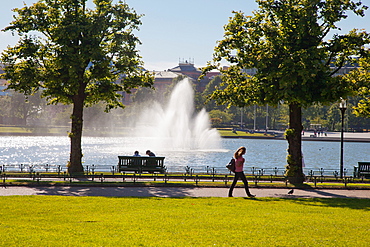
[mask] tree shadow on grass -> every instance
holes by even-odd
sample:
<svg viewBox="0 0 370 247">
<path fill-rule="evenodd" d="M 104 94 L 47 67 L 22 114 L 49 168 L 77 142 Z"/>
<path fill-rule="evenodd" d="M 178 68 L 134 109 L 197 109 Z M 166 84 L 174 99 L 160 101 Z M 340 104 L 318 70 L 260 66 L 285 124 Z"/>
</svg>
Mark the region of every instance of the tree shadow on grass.
<svg viewBox="0 0 370 247">
<path fill-rule="evenodd" d="M 355 209 L 359 209 L 370 210 L 370 200 L 369 196 L 370 192 L 369 190 L 354 190 L 332 189 L 317 189 L 309 187 L 303 188 L 294 188 L 294 193 L 288 196 L 288 189 L 276 189 L 273 193 L 267 194 L 267 197 L 271 196 L 273 200 L 289 200 L 296 203 L 317 206 L 338 207 Z M 261 189 L 262 192 L 265 189 Z"/>
<path fill-rule="evenodd" d="M 213 191 L 208 194 L 196 194 L 194 189 L 197 187 L 163 187 L 157 186 L 153 187 L 149 186 L 140 186 L 136 187 L 130 186 L 123 187 L 95 186 L 37 186 L 32 188 L 33 190 L 24 194 L 41 195 L 76 196 L 89 196 L 112 197 L 135 197 L 139 198 L 148 197 L 169 197 L 174 198 L 197 197 L 222 197 L 224 190 L 221 195 L 217 195 L 215 191 Z M 295 195 L 288 195 L 285 193 L 270 195 L 268 194 L 264 197 L 259 198 L 257 192 L 257 198 L 245 198 L 249 200 L 266 201 L 278 201 L 285 200 L 290 202 L 309 206 L 341 208 L 346 208 L 370 211 L 370 199 L 362 199 L 344 196 L 346 194 L 338 190 L 303 190 L 299 192 L 300 189 L 296 189 Z M 225 187 L 225 196 L 228 190 Z M 370 191 L 364 191 L 365 194 Z"/>
<path fill-rule="evenodd" d="M 294 197 L 286 198 L 288 197 L 284 197 L 280 198 L 264 198 L 261 200 L 270 201 L 285 201 L 302 205 L 307 206 L 326 207 L 341 208 L 345 208 L 361 210 L 370 211 L 370 199 L 347 198 L 343 197 L 329 198 L 312 198 Z"/>
</svg>

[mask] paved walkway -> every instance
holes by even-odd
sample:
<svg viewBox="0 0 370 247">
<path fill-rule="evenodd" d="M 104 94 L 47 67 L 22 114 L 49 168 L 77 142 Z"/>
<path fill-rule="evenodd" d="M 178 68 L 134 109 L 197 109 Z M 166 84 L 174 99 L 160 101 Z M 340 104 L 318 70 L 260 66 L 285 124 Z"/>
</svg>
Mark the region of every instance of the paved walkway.
<svg viewBox="0 0 370 247">
<path fill-rule="evenodd" d="M 302 140 L 306 140 L 325 141 L 340 141 L 341 136 L 341 132 L 326 132 L 326 135 L 320 135 L 315 138 L 310 138 L 310 136 L 314 134 L 314 133 L 310 131 L 306 131 L 302 137 Z M 366 142 L 370 142 L 370 132 L 355 133 L 351 132 L 344 132 L 343 137 L 345 142 L 347 141 Z"/>
<path fill-rule="evenodd" d="M 80 187 L 76 186 L 36 187 L 10 186 L 6 187 L 0 187 L 0 196 L 23 195 L 52 195 L 75 196 L 93 196 L 116 197 L 227 197 L 228 192 L 228 188 L 224 188 L 174 187 Z M 309 190 L 295 189 L 293 195 L 288 195 L 287 193 L 290 189 L 264 188 L 251 188 L 250 191 L 258 197 L 273 197 L 296 198 L 365 198 L 370 199 L 370 190 L 344 190 L 340 189 L 336 190 L 330 189 L 317 189 Z M 236 188 L 234 191 L 234 197 L 244 197 L 246 196 L 243 188 Z"/>
</svg>

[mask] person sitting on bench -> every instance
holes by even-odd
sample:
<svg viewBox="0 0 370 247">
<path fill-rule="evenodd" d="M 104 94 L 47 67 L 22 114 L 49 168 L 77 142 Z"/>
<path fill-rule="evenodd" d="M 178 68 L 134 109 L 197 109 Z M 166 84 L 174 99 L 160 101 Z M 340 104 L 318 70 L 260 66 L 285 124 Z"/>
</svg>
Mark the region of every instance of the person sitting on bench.
<svg viewBox="0 0 370 247">
<path fill-rule="evenodd" d="M 153 160 L 148 159 L 146 162 L 146 166 L 153 166 L 155 167 L 156 166 L 156 162 L 157 161 Z M 146 153 L 149 157 L 155 157 L 155 154 L 149 150 L 147 150 Z"/>
</svg>

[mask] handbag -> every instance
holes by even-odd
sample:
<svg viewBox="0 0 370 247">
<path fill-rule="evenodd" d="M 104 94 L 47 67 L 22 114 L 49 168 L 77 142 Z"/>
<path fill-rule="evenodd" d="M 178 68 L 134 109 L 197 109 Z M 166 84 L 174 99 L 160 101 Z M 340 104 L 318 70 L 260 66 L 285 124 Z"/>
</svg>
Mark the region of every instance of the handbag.
<svg viewBox="0 0 370 247">
<path fill-rule="evenodd" d="M 228 164 L 227 163 L 226 168 L 230 170 L 230 171 L 235 173 L 235 167 L 236 169 L 235 160 L 233 157 Z"/>
</svg>

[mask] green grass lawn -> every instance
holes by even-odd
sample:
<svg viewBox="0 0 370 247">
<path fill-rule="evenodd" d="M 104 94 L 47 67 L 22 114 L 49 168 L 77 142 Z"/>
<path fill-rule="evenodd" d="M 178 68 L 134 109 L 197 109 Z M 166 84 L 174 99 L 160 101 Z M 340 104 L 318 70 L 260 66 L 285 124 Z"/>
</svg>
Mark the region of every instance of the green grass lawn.
<svg viewBox="0 0 370 247">
<path fill-rule="evenodd" d="M 29 129 L 19 127 L 7 126 L 0 126 L 0 133 L 15 133 L 13 132 L 20 133 L 31 133 L 31 130 Z"/>
<path fill-rule="evenodd" d="M 67 136 L 67 134 L 70 130 L 70 126 L 60 126 L 38 127 L 34 127 L 36 128 L 31 127 L 27 128 L 28 127 L 12 126 L 0 126 L 0 134 L 6 135 L 6 134 L 29 135 L 29 134 L 36 135 L 48 135 L 50 134 L 63 136 Z M 108 136 L 112 133 L 112 129 L 104 129 L 84 128 L 84 133 L 85 131 L 89 132 L 89 131 L 95 135 L 102 136 Z M 131 128 L 122 127 L 114 128 L 114 136 L 126 136 L 130 134 Z"/>
<path fill-rule="evenodd" d="M 67 135 L 67 131 L 70 129 L 67 127 L 32 127 L 26 128 L 28 127 L 10 126 L 0 126 L 0 133 L 11 134 L 21 134 L 19 135 L 26 134 L 56 134 Z"/>
<path fill-rule="evenodd" d="M 250 133 L 242 131 L 236 131 L 236 133 L 234 133 L 233 134 L 232 129 L 218 129 L 218 133 L 219 132 L 221 136 L 234 137 L 236 138 L 241 137 L 272 137 L 274 136 L 270 134 L 266 135 L 263 133 Z"/>
<path fill-rule="evenodd" d="M 10 196 L 0 198 L 1 209 L 0 214 L 0 246 L 7 246 L 357 246 L 370 246 L 370 199 L 295 199 L 261 198 L 252 199 L 242 198 L 122 198 L 100 197 L 37 196 Z"/>
</svg>

